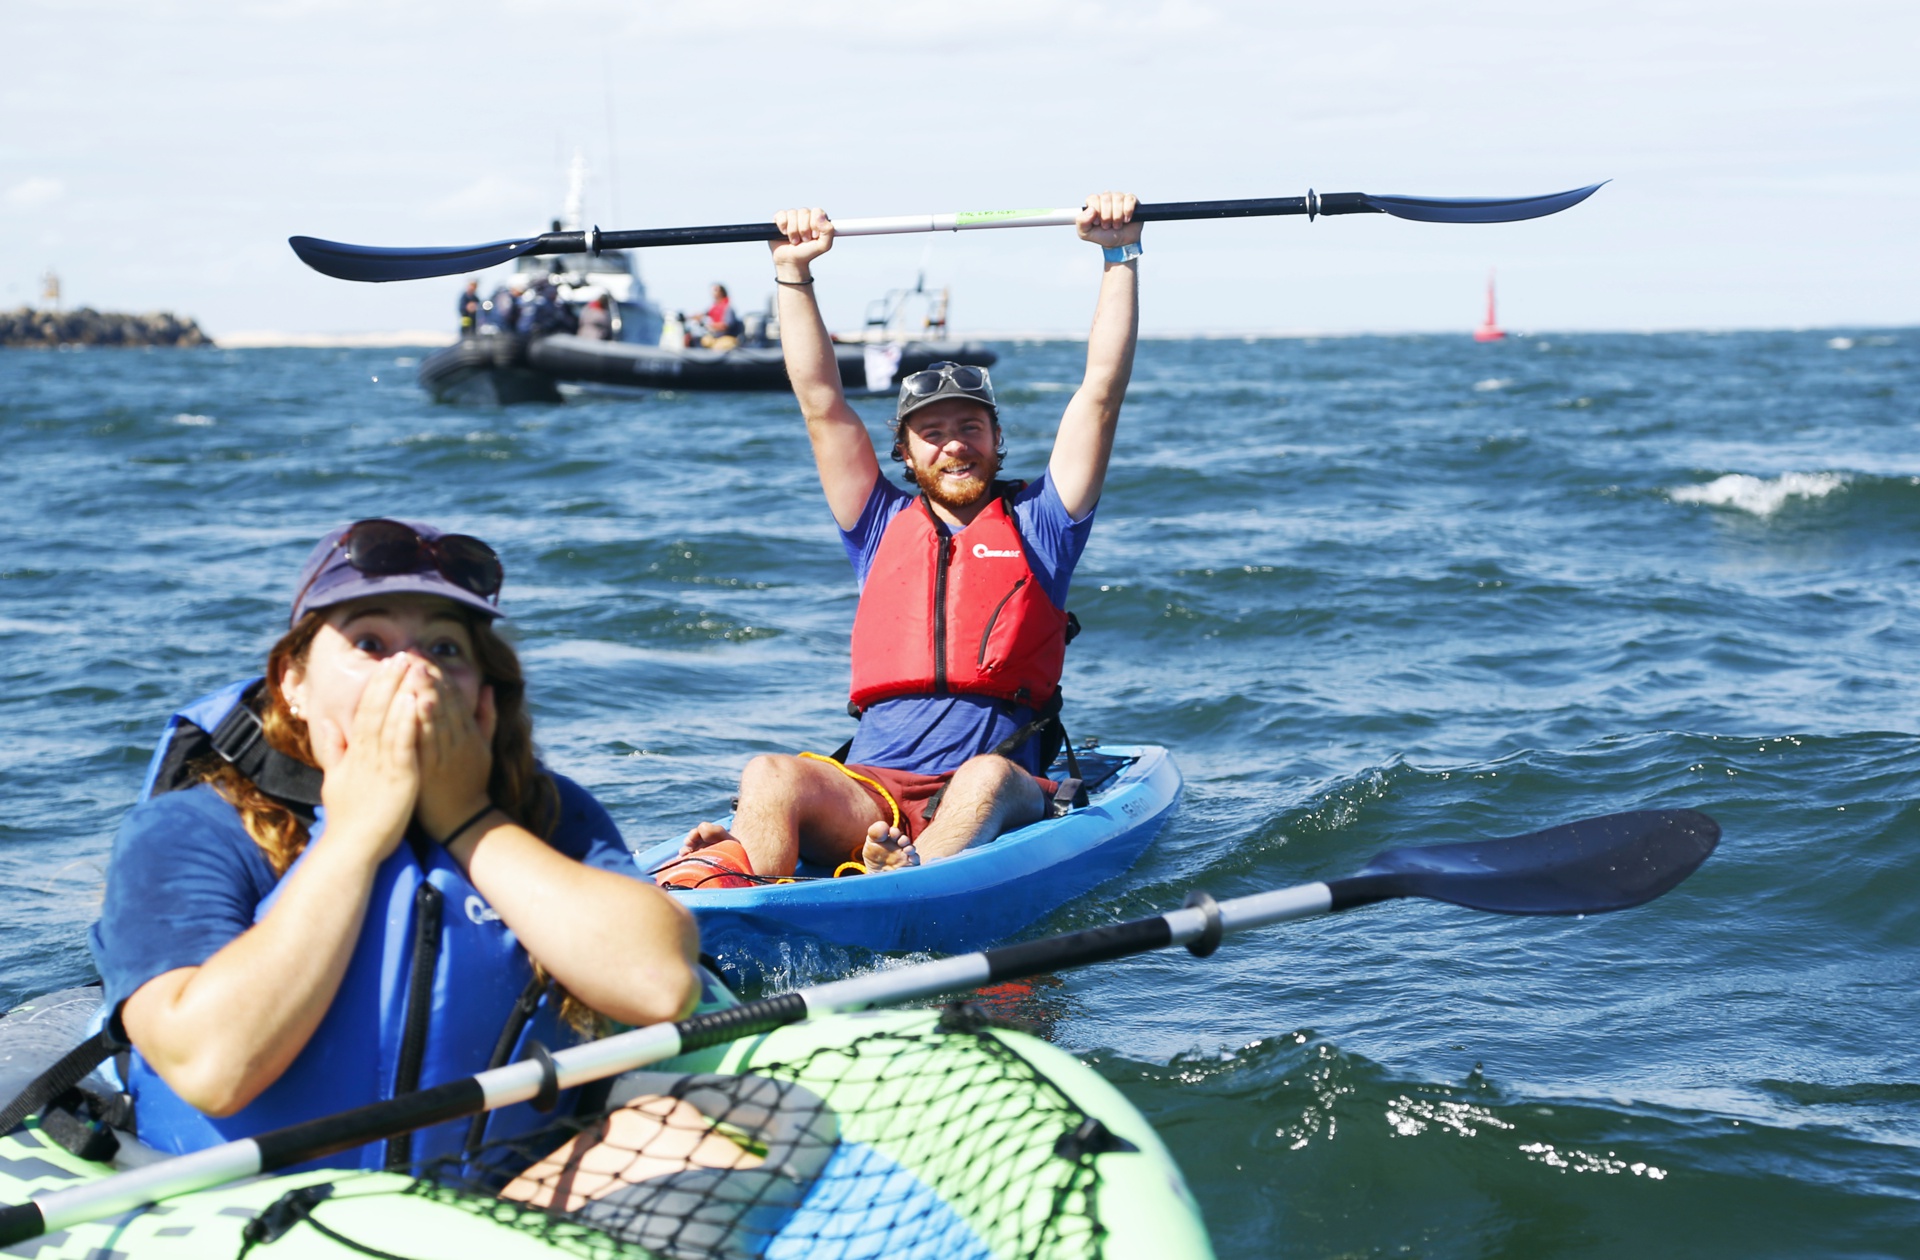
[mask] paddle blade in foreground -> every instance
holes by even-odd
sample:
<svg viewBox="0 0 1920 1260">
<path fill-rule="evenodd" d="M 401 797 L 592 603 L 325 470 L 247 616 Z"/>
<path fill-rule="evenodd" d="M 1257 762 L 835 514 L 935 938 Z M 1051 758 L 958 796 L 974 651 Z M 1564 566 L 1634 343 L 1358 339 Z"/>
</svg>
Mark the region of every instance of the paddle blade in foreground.
<svg viewBox="0 0 1920 1260">
<path fill-rule="evenodd" d="M 421 279 L 483 270 L 520 256 L 541 242 L 541 237 L 496 242 L 473 246 L 416 248 L 363 246 L 293 235 L 288 242 L 300 259 L 315 270 L 338 279 L 366 282 L 381 282 Z"/>
<path fill-rule="evenodd" d="M 1469 843 L 1390 850 L 1377 856 L 1355 876 L 1330 882 L 1334 909 L 1399 897 L 1421 897 L 1481 910 L 1512 914 L 1587 914 L 1626 909 L 1657 898 L 1681 883 L 1712 853 L 1720 838 L 1719 824 L 1705 814 L 1690 810 L 1633 811 L 1567 824 L 1523 836 Z"/>
<path fill-rule="evenodd" d="M 1607 181 L 1550 195 L 1515 198 L 1429 198 L 1392 195 L 1362 194 L 1367 204 L 1377 210 L 1408 220 L 1444 223 L 1494 223 L 1518 221 L 1551 215 L 1584 201 Z"/>
</svg>

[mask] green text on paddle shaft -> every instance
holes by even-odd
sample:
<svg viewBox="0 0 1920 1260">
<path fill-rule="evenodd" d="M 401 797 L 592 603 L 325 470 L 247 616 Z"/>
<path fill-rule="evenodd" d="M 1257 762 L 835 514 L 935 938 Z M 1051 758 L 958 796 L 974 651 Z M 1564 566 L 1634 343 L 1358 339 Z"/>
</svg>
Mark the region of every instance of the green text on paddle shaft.
<svg viewBox="0 0 1920 1260">
<path fill-rule="evenodd" d="M 1051 212 L 1046 209 L 1017 209 L 1015 210 L 998 210 L 958 212 L 956 216 L 956 226 L 961 227 L 1044 215 Z"/>
</svg>

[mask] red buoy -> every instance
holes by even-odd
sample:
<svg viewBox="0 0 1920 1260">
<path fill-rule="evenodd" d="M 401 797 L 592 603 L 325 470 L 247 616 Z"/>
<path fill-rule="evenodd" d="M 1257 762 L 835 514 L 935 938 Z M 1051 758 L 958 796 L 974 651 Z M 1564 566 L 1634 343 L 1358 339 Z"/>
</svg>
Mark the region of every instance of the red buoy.
<svg viewBox="0 0 1920 1260">
<path fill-rule="evenodd" d="M 1487 290 L 1487 308 L 1485 322 L 1476 329 L 1473 334 L 1475 342 L 1490 342 L 1502 340 L 1507 337 L 1507 333 L 1497 325 L 1495 311 L 1495 294 L 1493 273 L 1490 269 Z"/>
</svg>

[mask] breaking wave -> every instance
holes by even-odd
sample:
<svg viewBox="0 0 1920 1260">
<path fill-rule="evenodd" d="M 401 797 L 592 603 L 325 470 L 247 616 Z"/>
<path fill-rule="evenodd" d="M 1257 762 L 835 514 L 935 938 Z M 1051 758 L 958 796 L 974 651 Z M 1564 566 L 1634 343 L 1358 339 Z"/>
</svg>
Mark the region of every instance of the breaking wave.
<svg viewBox="0 0 1920 1260">
<path fill-rule="evenodd" d="M 1740 510 L 1764 518 L 1777 512 L 1792 499 L 1818 500 L 1846 487 L 1851 479 L 1844 474 L 1828 472 L 1811 473 L 1789 472 L 1770 479 L 1744 474 L 1727 474 L 1705 484 L 1676 487 L 1669 492 L 1672 501 Z"/>
</svg>

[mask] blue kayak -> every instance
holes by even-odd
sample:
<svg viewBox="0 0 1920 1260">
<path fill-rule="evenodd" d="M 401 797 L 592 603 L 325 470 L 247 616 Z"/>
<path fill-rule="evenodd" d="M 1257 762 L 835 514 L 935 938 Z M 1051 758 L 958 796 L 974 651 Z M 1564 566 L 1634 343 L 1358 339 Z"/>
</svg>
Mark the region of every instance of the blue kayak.
<svg viewBox="0 0 1920 1260">
<path fill-rule="evenodd" d="M 883 873 L 832 878 L 829 871 L 803 863 L 796 881 L 741 888 L 674 890 L 698 919 L 703 949 L 728 966 L 811 968 L 834 962 L 833 947 L 885 951 L 967 952 L 1003 939 L 1131 868 L 1177 805 L 1184 781 L 1167 750 L 1158 746 L 1109 746 L 1079 756 L 1090 803 L 1060 817 L 1043 820 L 945 860 Z M 680 841 L 670 840 L 635 853 L 641 871 L 652 872 L 676 856 Z"/>
</svg>

